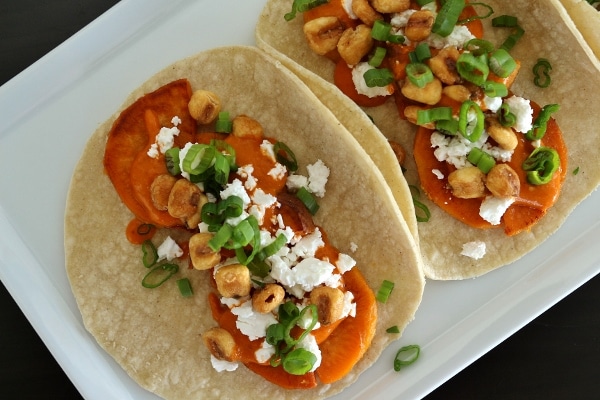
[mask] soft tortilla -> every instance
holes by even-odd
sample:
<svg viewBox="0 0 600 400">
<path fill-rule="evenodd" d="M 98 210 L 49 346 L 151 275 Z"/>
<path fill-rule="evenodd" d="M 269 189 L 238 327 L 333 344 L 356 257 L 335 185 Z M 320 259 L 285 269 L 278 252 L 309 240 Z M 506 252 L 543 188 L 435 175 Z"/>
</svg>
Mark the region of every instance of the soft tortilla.
<svg viewBox="0 0 600 400">
<path fill-rule="evenodd" d="M 140 282 L 146 271 L 140 261 L 141 247 L 129 244 L 124 235 L 125 227 L 133 216 L 121 202 L 103 169 L 102 161 L 107 134 L 118 113 L 105 122 L 91 137 L 76 168 L 68 195 L 65 224 L 65 245 L 67 272 L 86 327 L 95 337 L 100 345 L 143 387 L 165 398 L 203 398 L 236 399 L 251 393 L 253 398 L 307 399 L 328 397 L 342 390 L 356 380 L 359 374 L 375 362 L 383 349 L 398 336 L 385 333 L 386 328 L 397 324 L 402 331 L 413 318 L 421 299 L 424 283 L 421 261 L 415 243 L 383 178 L 361 147 L 297 77 L 257 48 L 232 47 L 211 50 L 173 64 L 148 80 L 120 107 L 121 111 L 136 99 L 170 81 L 181 78 L 189 79 L 194 89 L 203 88 L 217 93 L 233 116 L 242 113 L 255 117 L 264 126 L 266 134 L 284 141 L 296 152 L 300 166 L 322 159 L 332 169 L 326 192 L 316 219 L 339 249 L 353 256 L 372 288 L 376 290 L 384 278 L 395 282 L 396 287 L 387 304 L 379 305 L 377 331 L 372 346 L 350 374 L 341 381 L 307 391 L 286 391 L 241 367 L 230 373 L 217 373 L 211 366 L 209 355 L 199 335 L 215 324 L 210 316 L 207 295 L 211 289 L 205 272 L 180 268 L 180 277 L 187 276 L 192 282 L 195 296 L 186 299 L 179 295 L 174 279 L 153 290 L 143 288 Z M 358 245 L 356 252 L 350 252 L 352 242 Z"/>
<path fill-rule="evenodd" d="M 558 229 L 572 210 L 600 184 L 600 173 L 596 161 L 600 138 L 597 133 L 598 115 L 585 111 L 598 102 L 600 91 L 600 77 L 597 60 L 591 58 L 563 18 L 558 0 L 517 1 L 488 1 L 495 11 L 494 16 L 506 14 L 517 16 L 525 34 L 511 52 L 522 63 L 522 69 L 512 89 L 516 94 L 533 100 L 539 104 L 560 103 L 561 109 L 555 116 L 563 132 L 569 153 L 567 178 L 558 201 L 532 230 L 513 237 L 506 237 L 501 229 L 483 231 L 471 228 L 449 216 L 428 200 L 422 199 L 432 212 L 430 222 L 419 224 L 419 244 L 424 260 L 426 276 L 431 279 L 448 280 L 476 277 L 515 261 L 533 249 Z M 282 16 L 291 9 L 291 1 L 278 1 L 270 0 L 263 10 L 256 29 L 257 45 L 276 57 L 293 70 L 320 96 L 326 91 L 331 98 L 338 96 L 340 106 L 331 100 L 325 103 L 332 109 L 349 108 L 340 91 L 332 85 L 334 65 L 331 61 L 312 52 L 306 43 L 302 30 L 302 15 L 288 23 Z M 401 143 L 410 155 L 412 150 L 415 127 L 399 118 L 394 101 L 389 99 L 383 106 L 365 109 L 386 137 Z M 540 89 L 533 84 L 532 68 L 539 57 L 548 58 L 552 65 L 552 85 L 546 89 Z M 487 243 L 487 254 L 478 261 L 461 255 L 463 243 L 480 240 Z M 503 42 L 508 34 L 507 30 L 491 28 L 491 18 L 484 21 L 485 37 L 497 45 Z M 405 175 L 409 184 L 419 184 L 413 157 L 408 156 Z M 367 152 L 375 159 L 379 156 L 366 147 Z M 362 143 L 370 139 L 366 137 L 357 139 Z M 579 168 L 577 176 L 570 172 Z M 315 74 L 323 79 L 315 81 Z"/>
<path fill-rule="evenodd" d="M 596 58 L 600 59 L 600 12 L 585 0 L 560 0 L 569 15 L 565 19 L 570 17 L 585 41 L 590 47 L 595 55 Z"/>
</svg>

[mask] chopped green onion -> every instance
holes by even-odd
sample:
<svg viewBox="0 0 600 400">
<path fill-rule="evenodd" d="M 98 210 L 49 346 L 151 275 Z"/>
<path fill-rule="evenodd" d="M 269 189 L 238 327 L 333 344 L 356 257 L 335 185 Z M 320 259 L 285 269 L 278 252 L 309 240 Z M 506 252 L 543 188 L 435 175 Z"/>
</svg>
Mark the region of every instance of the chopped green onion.
<svg viewBox="0 0 600 400">
<path fill-rule="evenodd" d="M 436 130 L 443 134 L 451 136 L 455 136 L 457 134 L 458 130 L 458 120 L 454 118 L 443 120 L 438 120 L 436 123 Z"/>
<path fill-rule="evenodd" d="M 476 142 L 482 135 L 484 128 L 484 122 L 485 122 L 483 113 L 479 106 L 474 102 L 470 100 L 466 100 L 461 106 L 459 114 L 458 131 L 471 142 Z M 471 111 L 475 112 L 475 119 L 470 119 Z"/>
<path fill-rule="evenodd" d="M 201 210 L 201 220 L 210 226 L 221 225 L 229 218 L 237 218 L 242 214 L 244 207 L 243 200 L 238 196 L 232 195 L 216 203 L 209 202 L 204 204 Z"/>
<path fill-rule="evenodd" d="M 444 120 L 453 120 L 453 111 L 451 107 L 436 107 L 428 109 L 418 110 L 417 115 L 417 125 L 422 125 L 427 124 L 433 122 Z"/>
<path fill-rule="evenodd" d="M 420 192 L 418 188 L 414 185 L 409 185 L 410 191 L 416 193 L 412 197 L 413 203 L 415 207 L 415 214 L 417 222 L 429 222 L 431 215 L 430 211 L 427 206 L 419 201 L 418 198 L 420 196 Z M 419 215 L 419 210 L 421 210 L 424 216 Z"/>
<path fill-rule="evenodd" d="M 376 20 L 372 26 L 371 35 L 372 38 L 379 41 L 386 41 L 390 35 L 391 29 L 391 24 L 382 20 Z"/>
<path fill-rule="evenodd" d="M 377 46 L 373 54 L 369 57 L 368 64 L 376 68 L 380 66 L 386 54 L 387 50 L 383 47 Z"/>
<path fill-rule="evenodd" d="M 376 295 L 376 300 L 382 303 L 386 303 L 394 287 L 394 283 L 388 280 L 383 280 L 383 281 Z"/>
<path fill-rule="evenodd" d="M 432 56 L 430 48 L 428 44 L 423 42 L 416 46 L 415 50 L 409 53 L 409 56 L 412 62 L 417 63 L 421 63 L 431 58 Z"/>
<path fill-rule="evenodd" d="M 182 163 L 183 171 L 195 175 L 203 173 L 212 165 L 216 152 L 214 147 L 208 145 L 195 143 L 190 147 L 185 156 Z"/>
<path fill-rule="evenodd" d="M 158 260 L 158 256 L 157 249 L 151 241 L 147 239 L 142 244 L 142 251 L 143 255 L 142 260 L 143 265 L 147 268 L 149 268 L 156 264 Z"/>
<path fill-rule="evenodd" d="M 517 18 L 515 16 L 507 15 L 502 15 L 492 19 L 492 26 L 495 27 L 516 27 L 518 24 Z"/>
<path fill-rule="evenodd" d="M 155 227 L 153 224 L 145 223 L 143 223 L 138 226 L 136 230 L 136 233 L 143 236 L 143 235 L 147 235 L 150 234 Z"/>
<path fill-rule="evenodd" d="M 572 173 L 574 175 L 578 175 L 579 171 L 580 171 L 580 167 L 578 167 L 574 169 Z"/>
<path fill-rule="evenodd" d="M 464 45 L 464 49 L 474 55 L 477 56 L 490 53 L 494 50 L 494 45 L 490 42 L 486 40 L 482 39 L 475 38 L 470 40 Z"/>
<path fill-rule="evenodd" d="M 460 55 L 456 63 L 457 71 L 462 78 L 478 86 L 483 85 L 489 74 L 489 68 L 486 53 L 479 56 L 474 56 L 473 54 L 464 52 Z"/>
<path fill-rule="evenodd" d="M 450 35 L 458 21 L 459 17 L 465 6 L 465 0 L 447 0 L 443 5 L 439 11 L 432 27 L 432 32 L 444 37 L 446 37 Z"/>
<path fill-rule="evenodd" d="M 537 117 L 533 124 L 532 129 L 527 132 L 524 136 L 529 140 L 538 140 L 542 139 L 546 132 L 547 128 L 547 124 L 552 114 L 558 111 L 560 107 L 558 104 L 550 104 L 543 107 Z"/>
<path fill-rule="evenodd" d="M 433 81 L 434 77 L 432 72 L 430 68 L 426 64 L 420 63 L 411 63 L 406 66 L 405 70 L 408 78 L 411 83 L 420 88 L 424 87 L 429 83 Z"/>
<path fill-rule="evenodd" d="M 514 71 L 517 66 L 517 64 L 513 57 L 505 49 L 501 48 L 495 51 L 490 55 L 489 62 L 489 66 L 492 72 L 498 76 L 502 78 L 506 78 Z"/>
<path fill-rule="evenodd" d="M 551 181 L 555 172 L 557 171 L 560 165 L 560 158 L 557 151 L 552 148 L 542 146 L 535 149 L 526 160 L 522 164 L 523 169 L 527 172 L 527 179 L 530 184 L 535 185 L 540 185 L 545 184 Z"/>
<path fill-rule="evenodd" d="M 191 285 L 191 284 L 188 278 L 183 278 L 176 281 L 181 294 L 184 297 L 190 297 L 193 295 L 193 291 Z"/>
<path fill-rule="evenodd" d="M 503 103 L 499 110 L 498 111 L 498 119 L 501 125 L 505 127 L 511 127 L 515 125 L 516 121 L 516 115 L 511 112 L 510 111 L 510 107 L 507 103 Z"/>
<path fill-rule="evenodd" d="M 384 87 L 390 84 L 394 81 L 394 75 L 389 69 L 385 68 L 374 68 L 366 71 L 363 75 L 365 82 L 368 87 Z"/>
<path fill-rule="evenodd" d="M 386 332 L 389 333 L 400 333 L 399 327 L 395 325 L 395 326 L 390 327 L 386 329 Z"/>
<path fill-rule="evenodd" d="M 229 117 L 229 112 L 223 111 L 218 114 L 217 122 L 216 120 L 215 127 L 215 131 L 219 133 L 230 133 L 232 130 L 232 122 Z"/>
<path fill-rule="evenodd" d="M 486 175 L 496 164 L 494 158 L 489 154 L 478 148 L 472 148 L 467 156 L 467 160 L 471 163 L 476 166 Z"/>
<path fill-rule="evenodd" d="M 245 246 L 249 244 L 253 240 L 254 236 L 254 230 L 251 224 L 247 218 L 235 226 L 233 230 L 231 243 L 226 246 L 227 248 L 232 249 L 237 249 Z"/>
<path fill-rule="evenodd" d="M 552 66 L 548 60 L 543 58 L 539 58 L 533 68 L 534 78 L 534 84 L 541 88 L 547 88 L 551 83 L 550 71 L 552 70 Z M 540 68 L 542 73 L 544 77 L 540 77 Z"/>
<path fill-rule="evenodd" d="M 303 375 L 311 370 L 317 360 L 316 356 L 311 352 L 303 348 L 296 348 L 287 354 L 283 360 L 282 365 L 284 370 L 289 373 L 293 375 Z"/>
<path fill-rule="evenodd" d="M 298 169 L 298 165 L 296 157 L 292 150 L 288 147 L 285 143 L 277 141 L 273 146 L 273 150 L 276 157 L 277 162 L 285 166 L 289 171 L 294 172 Z"/>
<path fill-rule="evenodd" d="M 218 152 L 214 156 L 214 167 L 215 173 L 214 178 L 217 183 L 224 185 L 228 182 L 230 170 L 230 165 L 229 161 L 225 156 Z"/>
<path fill-rule="evenodd" d="M 262 260 L 255 256 L 251 261 L 247 263 L 246 267 L 247 266 L 252 276 L 256 276 L 261 278 L 265 278 L 269 274 L 271 270 L 268 264 Z M 264 283 L 261 284 L 264 285 Z"/>
<path fill-rule="evenodd" d="M 477 14 L 472 16 L 468 18 L 457 21 L 457 24 L 466 24 L 475 20 L 481 19 L 485 19 L 491 16 L 494 12 L 493 8 L 487 4 L 480 2 L 471 2 L 470 1 L 469 6 L 475 7 L 473 6 L 479 6 L 483 7 L 487 9 L 487 13 L 483 15 L 479 15 Z"/>
<path fill-rule="evenodd" d="M 165 160 L 167 169 L 170 174 L 174 176 L 181 174 L 180 164 L 180 160 L 179 155 L 180 149 L 177 147 L 172 147 L 165 152 Z"/>
<path fill-rule="evenodd" d="M 297 192 L 296 195 L 302 202 L 306 207 L 311 214 L 311 215 L 315 215 L 319 208 L 319 206 L 315 198 L 305 187 L 301 187 Z"/>
<path fill-rule="evenodd" d="M 491 97 L 506 97 L 508 94 L 508 89 L 505 84 L 499 82 L 491 81 L 486 81 L 482 86 L 483 89 L 486 96 Z"/>
<path fill-rule="evenodd" d="M 297 12 L 304 12 L 308 10 L 316 7 L 320 5 L 328 2 L 330 0 L 294 0 L 292 6 L 292 10 L 284 15 L 284 19 L 287 21 L 290 21 L 296 17 Z"/>
<path fill-rule="evenodd" d="M 142 286 L 149 288 L 155 288 L 161 285 L 179 270 L 177 264 L 166 263 L 157 266 L 152 269 L 146 274 L 142 280 Z"/>
<path fill-rule="evenodd" d="M 410 365 L 415 362 L 418 358 L 420 354 L 420 346 L 416 345 L 408 345 L 400 348 L 396 354 L 394 361 L 394 371 L 401 371 L 402 367 Z"/>
<path fill-rule="evenodd" d="M 274 255 L 282 248 L 286 245 L 287 241 L 287 237 L 283 234 L 279 234 L 275 240 L 268 245 L 263 248 L 260 252 L 258 258 L 263 260 Z"/>
<path fill-rule="evenodd" d="M 524 31 L 521 27 L 517 25 L 517 26 L 513 28 L 511 33 L 503 43 L 500 47 L 501 48 L 509 52 L 523 35 Z"/>
<path fill-rule="evenodd" d="M 258 221 L 255 216 L 251 215 L 245 219 L 252 229 L 254 233 L 250 243 L 249 243 L 252 248 L 251 254 L 246 254 L 245 250 L 241 247 L 235 248 L 235 253 L 237 258 L 240 263 L 247 266 L 255 257 L 258 253 L 260 249 L 261 240 L 260 235 L 260 229 L 258 223 Z"/>
<path fill-rule="evenodd" d="M 209 144 L 212 146 L 226 158 L 229 163 L 230 169 L 235 169 L 237 168 L 235 163 L 236 155 L 235 149 L 228 143 L 223 140 L 212 139 Z"/>
<path fill-rule="evenodd" d="M 419 6 L 423 6 L 432 2 L 436 0 L 416 0 L 416 1 Z"/>
<path fill-rule="evenodd" d="M 223 248 L 230 239 L 233 234 L 233 227 L 228 224 L 223 224 L 213 237 L 209 240 L 208 245 L 211 249 L 216 252 Z"/>
</svg>

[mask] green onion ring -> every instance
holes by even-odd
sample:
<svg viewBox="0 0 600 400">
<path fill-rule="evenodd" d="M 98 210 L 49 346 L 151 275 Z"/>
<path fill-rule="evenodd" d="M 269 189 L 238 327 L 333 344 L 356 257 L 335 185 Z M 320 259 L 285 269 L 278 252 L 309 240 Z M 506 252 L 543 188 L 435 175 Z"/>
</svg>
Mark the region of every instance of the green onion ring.
<svg viewBox="0 0 600 400">
<path fill-rule="evenodd" d="M 482 39 L 475 38 L 470 40 L 464 45 L 464 49 L 469 52 L 475 56 L 479 56 L 479 55 L 491 53 L 494 49 L 494 45 L 490 42 L 486 40 Z"/>
<path fill-rule="evenodd" d="M 482 86 L 483 89 L 486 96 L 491 97 L 506 97 L 508 94 L 508 89 L 505 84 L 499 82 L 491 81 L 486 81 Z"/>
<path fill-rule="evenodd" d="M 385 68 L 374 68 L 366 71 L 363 75 L 366 85 L 371 88 L 374 87 L 384 87 L 390 84 L 394 81 L 394 75 L 389 69 Z"/>
<path fill-rule="evenodd" d="M 424 87 L 429 83 L 433 81 L 434 77 L 432 72 L 430 68 L 426 64 L 422 63 L 411 63 L 406 66 L 405 70 L 408 78 L 411 83 L 420 88 Z"/>
<path fill-rule="evenodd" d="M 223 111 L 218 114 L 217 122 L 216 120 L 215 127 L 215 131 L 218 133 L 230 133 L 232 130 L 232 122 L 230 118 L 229 117 L 229 112 L 225 111 Z"/>
<path fill-rule="evenodd" d="M 317 202 L 315 198 L 305 187 L 301 187 L 296 193 L 296 197 L 298 197 L 306 207 L 308 211 L 309 211 L 311 215 L 315 215 L 320 207 Z"/>
<path fill-rule="evenodd" d="M 295 375 L 303 375 L 310 371 L 313 367 L 317 360 L 316 356 L 311 352 L 303 348 L 296 348 L 290 352 L 286 355 L 282 362 L 283 369 L 290 374 Z"/>
<path fill-rule="evenodd" d="M 154 266 L 158 260 L 158 256 L 157 249 L 153 243 L 148 239 L 142 243 L 142 254 L 143 252 L 142 261 L 143 265 L 147 268 Z"/>
<path fill-rule="evenodd" d="M 202 144 L 193 144 L 187 152 L 183 160 L 182 165 L 183 171 L 193 175 L 197 175 L 206 171 L 212 164 L 214 160 L 216 151 L 214 147 Z"/>
<path fill-rule="evenodd" d="M 292 10 L 284 15 L 284 19 L 288 22 L 296 17 L 297 12 L 304 12 L 308 10 L 316 7 L 320 5 L 328 2 L 330 0 L 294 0 L 292 6 Z"/>
<path fill-rule="evenodd" d="M 378 301 L 382 303 L 386 303 L 394 288 L 394 283 L 388 280 L 383 280 L 383 281 L 376 295 L 377 302 Z"/>
<path fill-rule="evenodd" d="M 161 285 L 166 281 L 179 270 L 177 264 L 166 263 L 157 266 L 153 268 L 146 274 L 142 280 L 142 286 L 146 288 L 155 288 Z"/>
<path fill-rule="evenodd" d="M 547 128 L 547 124 L 550 119 L 552 114 L 558 111 L 561 107 L 557 104 L 548 104 L 543 107 L 537 117 L 533 124 L 532 129 L 528 131 L 525 135 L 526 139 L 531 140 L 538 140 L 542 139 L 546 132 Z"/>
<path fill-rule="evenodd" d="M 477 57 L 470 53 L 462 53 L 459 57 L 456 63 L 457 71 L 462 78 L 478 86 L 480 86 L 484 84 L 489 74 L 489 68 L 486 54 L 483 54 Z"/>
<path fill-rule="evenodd" d="M 400 348 L 396 354 L 394 361 L 394 371 L 400 371 L 402 367 L 410 365 L 415 362 L 418 358 L 420 354 L 420 346 L 416 345 L 408 345 Z M 407 355 L 411 356 L 407 359 L 402 359 L 401 356 Z"/>
<path fill-rule="evenodd" d="M 470 100 L 466 100 L 461 106 L 459 114 L 459 132 L 467 139 L 472 142 L 476 142 L 481 136 L 483 132 L 484 128 L 484 122 L 485 122 L 483 113 L 480 107 L 474 102 Z M 470 124 L 468 119 L 470 110 L 473 110 L 476 114 L 476 118 L 475 125 L 469 133 L 469 128 Z"/>
<path fill-rule="evenodd" d="M 373 25 L 371 31 L 371 37 L 376 40 L 381 41 L 386 41 L 390 35 L 391 29 L 391 24 L 382 20 L 376 20 Z"/>
<path fill-rule="evenodd" d="M 386 333 L 400 333 L 400 330 L 397 324 L 386 329 Z"/>
<path fill-rule="evenodd" d="M 495 27 L 508 27 L 510 28 L 518 26 L 518 21 L 516 17 L 515 16 L 507 15 L 502 15 L 492 19 L 492 26 Z"/>
<path fill-rule="evenodd" d="M 499 48 L 490 55 L 489 62 L 489 66 L 492 72 L 498 76 L 502 78 L 506 78 L 517 68 L 517 64 L 513 57 L 503 48 Z"/>
<path fill-rule="evenodd" d="M 183 278 L 176 281 L 177 284 L 181 294 L 184 297 L 191 297 L 193 294 L 193 292 L 191 284 L 188 278 Z"/>
<path fill-rule="evenodd" d="M 276 157 L 277 162 L 285 166 L 289 171 L 294 172 L 298 170 L 298 165 L 296 157 L 293 151 L 283 142 L 277 141 L 273 146 L 273 150 Z"/>
<path fill-rule="evenodd" d="M 174 176 L 181 174 L 180 161 L 179 154 L 181 150 L 177 147 L 172 147 L 165 152 L 165 160 L 167 169 L 170 174 Z"/>
<path fill-rule="evenodd" d="M 444 120 L 453 120 L 453 111 L 451 107 L 435 107 L 428 109 L 418 110 L 417 115 L 417 125 L 423 125 L 434 122 Z"/>
<path fill-rule="evenodd" d="M 458 19 L 457 24 L 461 25 L 466 24 L 475 20 L 484 19 L 485 19 L 491 16 L 494 12 L 493 8 L 487 4 L 480 2 L 472 2 L 474 3 L 469 3 L 469 6 L 479 6 L 483 7 L 487 9 L 487 13 L 484 15 L 475 15 L 465 19 L 459 20 Z"/>
<path fill-rule="evenodd" d="M 459 17 L 465 6 L 465 0 L 447 0 L 443 5 L 439 11 L 432 27 L 432 32 L 444 37 L 449 36 L 452 32 L 458 21 Z"/>
<path fill-rule="evenodd" d="M 377 46 L 375 50 L 371 56 L 369 57 L 368 64 L 375 68 L 379 67 L 383 61 L 387 51 L 385 47 Z"/>
<path fill-rule="evenodd" d="M 539 58 L 533 68 L 534 78 L 534 84 L 541 88 L 547 88 L 551 83 L 551 79 L 550 74 L 552 67 L 550 63 L 547 59 L 543 58 Z M 540 68 L 542 70 L 543 78 L 540 74 Z"/>
<path fill-rule="evenodd" d="M 505 127 L 511 127 L 515 125 L 516 121 L 516 115 L 511 112 L 510 111 L 510 107 L 507 103 L 503 103 L 497 113 L 500 124 Z"/>
<path fill-rule="evenodd" d="M 560 165 L 560 157 L 557 151 L 552 148 L 542 146 L 535 149 L 526 160 L 522 164 L 523 169 L 527 172 L 527 179 L 530 184 L 535 185 L 539 185 L 546 184 L 551 181 L 555 173 L 558 169 Z"/>
</svg>

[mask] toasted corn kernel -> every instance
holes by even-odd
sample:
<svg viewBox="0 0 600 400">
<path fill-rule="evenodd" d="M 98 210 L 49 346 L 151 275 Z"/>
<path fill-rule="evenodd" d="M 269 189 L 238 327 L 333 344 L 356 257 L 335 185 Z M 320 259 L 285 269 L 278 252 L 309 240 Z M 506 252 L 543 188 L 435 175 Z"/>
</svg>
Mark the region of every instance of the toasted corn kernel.
<svg viewBox="0 0 600 400">
<path fill-rule="evenodd" d="M 203 342 L 213 356 L 220 360 L 225 360 L 231 362 L 236 361 L 239 354 L 239 350 L 232 335 L 225 329 L 218 327 L 211 328 L 202 335 Z"/>
<path fill-rule="evenodd" d="M 411 106 L 406 106 L 404 110 L 404 114 L 407 120 L 413 124 L 417 124 L 418 117 L 418 113 L 420 110 L 424 110 L 427 108 L 418 106 L 410 105 Z M 429 123 L 422 124 L 420 125 L 428 129 L 435 129 L 435 123 L 433 122 L 429 122 Z"/>
<path fill-rule="evenodd" d="M 166 211 L 168 208 L 168 203 L 169 195 L 177 179 L 173 176 L 169 174 L 161 174 L 154 179 L 152 183 L 150 188 L 152 201 L 155 208 L 162 211 Z"/>
<path fill-rule="evenodd" d="M 270 312 L 282 303 L 285 295 L 285 290 L 279 284 L 270 283 L 261 288 L 255 291 L 252 296 L 252 304 L 254 310 L 260 313 L 266 313 Z"/>
<path fill-rule="evenodd" d="M 412 14 L 409 18 L 406 25 L 405 30 L 405 36 L 411 41 L 418 42 L 426 39 L 430 36 L 432 27 L 434 23 L 435 19 L 431 11 L 427 10 L 419 10 Z"/>
<path fill-rule="evenodd" d="M 311 20 L 305 23 L 303 29 L 308 44 L 315 53 L 320 55 L 324 55 L 331 51 L 336 49 L 337 44 L 344 30 L 344 28 L 341 22 L 337 17 L 332 16 L 330 17 L 322 17 Z"/>
<path fill-rule="evenodd" d="M 343 311 L 344 299 L 344 294 L 340 289 L 323 286 L 314 289 L 310 294 L 310 303 L 317 306 L 318 321 L 323 325 L 327 325 L 340 319 Z"/>
<path fill-rule="evenodd" d="M 456 62 L 460 55 L 458 49 L 453 46 L 448 46 L 440 51 L 436 56 L 432 57 L 428 62 L 433 74 L 445 84 L 448 85 L 453 85 L 459 82 L 461 79 L 456 69 Z"/>
<path fill-rule="evenodd" d="M 357 65 L 361 60 L 370 50 L 373 44 L 373 40 L 371 36 L 371 29 L 366 25 L 362 24 L 354 28 L 349 28 L 344 31 L 338 43 L 337 48 L 340 55 L 348 65 Z"/>
<path fill-rule="evenodd" d="M 486 186 L 494 196 L 501 197 L 515 197 L 519 195 L 520 191 L 520 180 L 518 174 L 507 164 L 496 164 L 488 173 L 486 179 Z"/>
<path fill-rule="evenodd" d="M 201 194 L 199 187 L 186 179 L 177 179 L 170 192 L 168 200 L 168 213 L 175 218 L 180 218 L 184 221 L 195 214 L 198 210 L 198 205 Z"/>
<path fill-rule="evenodd" d="M 364 23 L 369 26 L 373 26 L 374 22 L 377 20 L 383 20 L 383 16 L 374 9 L 369 2 L 369 0 L 352 0 L 352 10 L 357 17 Z"/>
<path fill-rule="evenodd" d="M 442 85 L 440 79 L 435 78 L 422 88 L 420 88 L 409 81 L 409 79 L 406 79 L 401 89 L 402 94 L 406 97 L 410 99 L 424 104 L 433 105 L 437 104 L 441 100 L 442 92 Z"/>
<path fill-rule="evenodd" d="M 371 4 L 373 8 L 377 11 L 381 13 L 397 13 L 405 11 L 409 9 L 410 5 L 410 0 L 371 0 Z"/>
<path fill-rule="evenodd" d="M 234 297 L 240 297 L 248 295 L 250 293 L 251 285 L 250 274 L 248 268 L 241 264 L 232 264 L 218 268 L 215 274 L 215 278 L 217 289 L 222 296 L 231 298 Z"/>
<path fill-rule="evenodd" d="M 189 252 L 191 261 L 194 268 L 198 270 L 206 270 L 215 267 L 220 261 L 221 257 L 219 253 L 214 251 L 209 247 L 208 243 L 214 235 L 210 233 L 197 233 L 189 238 Z"/>
<path fill-rule="evenodd" d="M 463 103 L 471 98 L 471 93 L 468 88 L 462 85 L 452 85 L 448 86 L 444 86 L 442 91 L 444 95 L 460 103 Z"/>
<path fill-rule="evenodd" d="M 221 110 L 221 102 L 218 96 L 212 92 L 204 90 L 198 90 L 193 93 L 188 105 L 188 109 L 192 117 L 200 124 L 208 124 L 215 120 Z"/>
<path fill-rule="evenodd" d="M 469 198 L 477 198 L 485 196 L 485 174 L 477 167 L 473 166 L 455 170 L 448 175 L 448 182 L 452 189 L 452 192 L 455 197 L 468 199 Z"/>
<path fill-rule="evenodd" d="M 518 138 L 516 134 L 511 127 L 505 127 L 501 125 L 497 118 L 491 117 L 486 119 L 487 127 L 487 131 L 490 137 L 492 137 L 498 144 L 502 148 L 506 150 L 513 150 L 517 147 L 518 143 Z"/>
<path fill-rule="evenodd" d="M 250 138 L 261 139 L 264 133 L 262 125 L 256 120 L 252 118 L 245 115 L 239 115 L 234 118 L 232 122 L 232 134 L 237 137 L 242 138 Z"/>
</svg>

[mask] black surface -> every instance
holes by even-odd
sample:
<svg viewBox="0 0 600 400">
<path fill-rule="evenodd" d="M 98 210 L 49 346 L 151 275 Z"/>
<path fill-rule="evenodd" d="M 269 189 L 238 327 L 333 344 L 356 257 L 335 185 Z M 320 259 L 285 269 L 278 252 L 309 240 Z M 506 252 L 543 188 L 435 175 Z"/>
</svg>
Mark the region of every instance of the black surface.
<svg viewBox="0 0 600 400">
<path fill-rule="evenodd" d="M 526 326 L 429 395 L 428 400 L 449 399 L 600 399 L 600 275 L 596 277 Z M 0 84 L 4 83 L 76 32 L 117 2 L 112 0 L 1 0 L 0 5 Z M 3 286 L 0 286 L 0 399 L 76 399 L 81 397 L 37 335 Z"/>
</svg>

